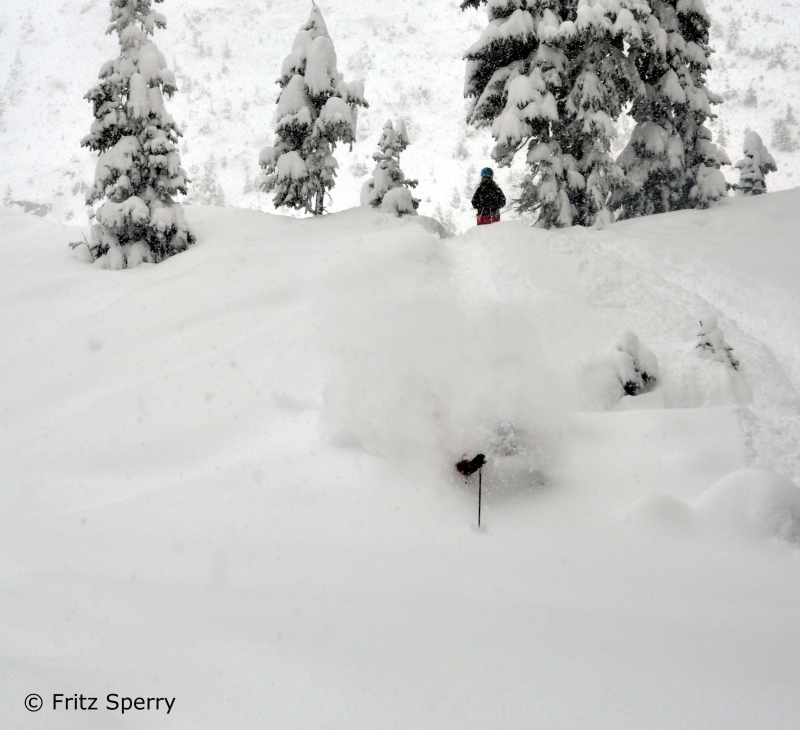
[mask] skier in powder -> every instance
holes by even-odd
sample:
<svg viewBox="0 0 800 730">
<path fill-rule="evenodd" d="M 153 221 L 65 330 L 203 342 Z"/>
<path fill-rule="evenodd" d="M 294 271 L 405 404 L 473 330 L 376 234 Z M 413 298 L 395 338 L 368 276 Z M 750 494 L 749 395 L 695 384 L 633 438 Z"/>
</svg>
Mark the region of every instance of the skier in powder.
<svg viewBox="0 0 800 730">
<path fill-rule="evenodd" d="M 500 210 L 506 203 L 506 199 L 501 189 L 493 180 L 493 170 L 487 167 L 481 170 L 481 181 L 472 198 L 472 205 L 477 211 L 477 225 L 485 225 L 500 222 Z"/>
</svg>

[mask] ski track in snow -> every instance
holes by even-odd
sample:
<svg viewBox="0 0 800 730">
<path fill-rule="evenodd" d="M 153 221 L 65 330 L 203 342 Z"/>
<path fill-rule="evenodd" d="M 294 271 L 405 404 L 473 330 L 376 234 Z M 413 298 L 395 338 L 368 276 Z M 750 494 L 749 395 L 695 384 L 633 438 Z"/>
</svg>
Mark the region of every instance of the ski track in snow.
<svg viewBox="0 0 800 730">
<path fill-rule="evenodd" d="M 737 352 L 742 354 L 746 363 L 740 371 L 753 398 L 744 397 L 738 409 L 743 430 L 753 450 L 754 464 L 779 471 L 796 482 L 800 477 L 800 467 L 796 458 L 800 445 L 800 369 L 800 300 L 797 289 L 791 291 L 764 278 L 711 259 L 699 250 L 683 257 L 668 249 L 649 246 L 646 238 L 635 232 L 622 238 L 612 235 L 595 244 L 598 251 L 627 263 L 637 275 L 631 278 L 644 287 L 629 298 L 628 304 L 641 301 L 647 295 L 646 288 L 659 286 L 666 302 L 665 290 L 672 288 L 674 305 L 657 314 L 659 320 L 677 312 L 696 312 L 695 321 L 705 312 L 721 313 L 723 330 Z M 781 246 L 792 244 L 793 233 L 791 227 L 779 242 Z M 761 254 L 767 259 L 771 257 L 767 250 Z M 753 239 L 754 246 L 759 237 L 757 233 Z M 747 205 L 750 201 L 736 201 Z M 778 272 L 782 280 L 785 272 Z"/>
<path fill-rule="evenodd" d="M 589 304 L 617 326 L 630 328 L 657 354 L 662 370 L 662 390 L 667 407 L 687 408 L 703 406 L 702 383 L 693 382 L 691 372 L 686 373 L 685 362 L 692 357 L 699 318 L 709 313 L 717 313 L 726 336 L 746 363 L 739 373 L 721 372 L 719 407 L 734 406 L 754 464 L 780 472 L 795 481 L 800 481 L 800 466 L 796 457 L 800 443 L 800 399 L 797 394 L 800 332 L 800 301 L 781 287 L 718 263 L 713 264 L 701 255 L 689 257 L 682 267 L 666 253 L 659 257 L 642 251 L 642 243 L 647 241 L 583 231 L 579 232 L 538 233 L 552 251 L 576 259 Z M 454 275 L 466 306 L 478 302 L 510 297 L 521 285 L 516 271 L 503 269 L 504 236 L 499 234 L 469 248 L 469 254 L 462 254 Z M 675 341 L 675 332 L 682 333 L 682 340 Z M 452 245 L 463 247 L 462 238 Z"/>
</svg>

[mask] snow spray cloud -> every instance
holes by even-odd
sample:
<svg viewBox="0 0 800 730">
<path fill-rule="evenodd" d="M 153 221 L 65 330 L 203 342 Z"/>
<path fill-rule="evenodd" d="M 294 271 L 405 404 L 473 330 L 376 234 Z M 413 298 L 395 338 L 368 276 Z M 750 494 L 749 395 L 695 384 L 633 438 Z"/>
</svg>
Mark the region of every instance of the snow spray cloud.
<svg viewBox="0 0 800 730">
<path fill-rule="evenodd" d="M 458 295 L 445 245 L 424 233 L 414 242 L 384 244 L 370 256 L 369 271 L 359 270 L 330 311 L 325 327 L 335 354 L 335 363 L 325 398 L 325 420 L 334 442 L 386 458 L 451 464 L 465 450 L 478 450 L 497 424 L 511 422 L 526 431 L 556 430 L 567 412 L 570 388 L 548 369 L 538 339 L 535 310 L 512 300 L 470 302 L 468 307 Z"/>
</svg>

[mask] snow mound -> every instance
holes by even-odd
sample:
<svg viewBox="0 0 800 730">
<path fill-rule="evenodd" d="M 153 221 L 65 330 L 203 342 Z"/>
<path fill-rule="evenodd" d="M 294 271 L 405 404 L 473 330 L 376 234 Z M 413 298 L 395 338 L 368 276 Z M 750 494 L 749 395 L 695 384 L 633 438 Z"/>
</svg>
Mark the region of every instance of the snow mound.
<svg viewBox="0 0 800 730">
<path fill-rule="evenodd" d="M 800 489 L 791 481 L 769 470 L 754 468 L 749 468 L 736 471 L 719 481 L 693 503 L 701 519 L 715 526 L 728 530 L 769 538 L 778 537 L 789 542 L 800 543 Z"/>
<path fill-rule="evenodd" d="M 647 529 L 676 533 L 687 533 L 699 525 L 710 530 L 741 536 L 768 539 L 776 538 L 800 545 L 800 489 L 791 481 L 770 470 L 758 468 L 744 468 L 730 473 L 693 501 L 688 503 L 670 495 L 658 494 L 642 497 L 623 510 L 624 519 L 631 524 Z"/>
<path fill-rule="evenodd" d="M 631 523 L 649 529 L 670 533 L 685 533 L 691 531 L 696 525 L 696 519 L 692 508 L 685 502 L 672 496 L 664 494 L 655 494 L 640 498 L 626 508 L 623 512 L 624 518 Z"/>
</svg>

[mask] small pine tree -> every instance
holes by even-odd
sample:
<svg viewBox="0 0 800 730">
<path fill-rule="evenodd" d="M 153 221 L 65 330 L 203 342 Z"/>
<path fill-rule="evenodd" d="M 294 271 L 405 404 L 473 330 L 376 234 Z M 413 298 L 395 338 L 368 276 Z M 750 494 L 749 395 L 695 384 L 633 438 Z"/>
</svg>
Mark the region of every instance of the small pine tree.
<svg viewBox="0 0 800 730">
<path fill-rule="evenodd" d="M 381 209 L 389 190 L 401 189 L 406 190 L 408 194 L 396 193 L 389 197 L 389 202 L 402 195 L 404 205 L 399 209 L 393 208 L 386 212 L 392 212 L 398 215 L 408 212 L 408 202 L 410 201 L 411 213 L 415 214 L 421 200 L 412 197 L 407 189 L 416 187 L 419 181 L 407 179 L 399 165 L 399 155 L 408 147 L 409 141 L 405 124 L 402 119 L 397 122 L 396 129 L 391 120 L 385 123 L 378 145 L 378 149 L 372 156 L 377 164 L 371 178 L 364 183 L 361 193 L 361 206 L 369 206 Z"/>
<path fill-rule="evenodd" d="M 696 347 L 700 356 L 704 358 L 720 362 L 735 370 L 739 369 L 740 363 L 733 355 L 733 349 L 724 339 L 724 334 L 718 325 L 716 317 L 708 316 L 700 320 L 700 330 L 697 337 L 698 341 Z"/>
<path fill-rule="evenodd" d="M 164 57 L 151 39 L 154 29 L 166 27 L 166 18 L 152 9 L 150 0 L 111 0 L 111 23 L 106 32 L 117 32 L 120 45 L 120 56 L 102 65 L 97 84 L 85 95 L 93 104 L 95 122 L 80 144 L 99 153 L 94 184 L 85 194 L 88 206 L 105 199 L 97 210 L 90 209 L 90 216 L 94 221 L 90 249 L 97 262 L 112 269 L 133 266 L 143 261 L 157 262 L 184 249 L 194 241 L 181 205 L 173 200 L 173 195 L 186 193 L 187 177 L 182 167 L 178 150 L 179 129 L 164 107 L 163 95 L 171 97 L 177 89 L 174 75 L 168 68 Z"/>
<path fill-rule="evenodd" d="M 258 185 L 263 191 L 275 191 L 274 201 L 275 207 L 289 207 L 320 215 L 324 212 L 324 195 L 334 186 L 337 166 L 333 153 L 338 142 L 351 144 L 356 140 L 357 106 L 366 106 L 363 81 L 347 83 L 337 69 L 336 53 L 319 8 L 313 2 L 310 16 L 296 36 L 291 53 L 284 60 L 278 84 L 282 88 L 277 103 L 275 144 L 261 150 L 260 165 L 264 169 Z"/>
<path fill-rule="evenodd" d="M 761 138 L 756 132 L 751 131 L 746 134 L 743 147 L 744 158 L 736 163 L 735 167 L 740 170 L 740 178 L 739 183 L 733 187 L 744 195 L 757 195 L 767 192 L 765 178 L 768 173 L 778 171 L 774 158 L 770 155 Z"/>
<path fill-rule="evenodd" d="M 717 137 L 717 142 L 719 147 L 724 149 L 727 145 L 728 141 L 727 131 L 724 125 L 724 123 L 720 123 L 720 128 Z"/>
<path fill-rule="evenodd" d="M 780 152 L 792 152 L 797 150 L 800 145 L 797 138 L 798 123 L 794 115 L 791 105 L 788 105 L 786 115 L 782 118 L 777 119 L 773 123 L 773 144 Z"/>
</svg>

